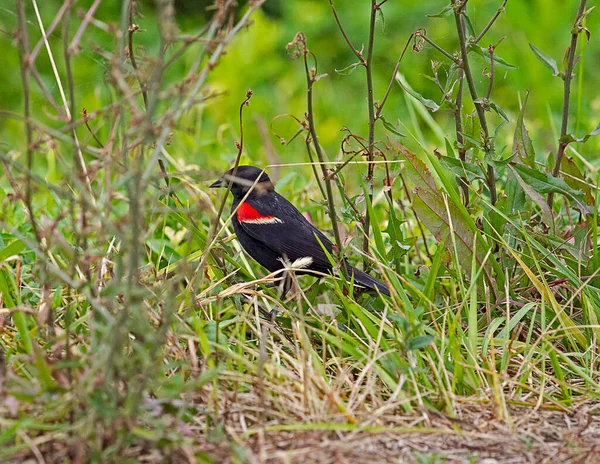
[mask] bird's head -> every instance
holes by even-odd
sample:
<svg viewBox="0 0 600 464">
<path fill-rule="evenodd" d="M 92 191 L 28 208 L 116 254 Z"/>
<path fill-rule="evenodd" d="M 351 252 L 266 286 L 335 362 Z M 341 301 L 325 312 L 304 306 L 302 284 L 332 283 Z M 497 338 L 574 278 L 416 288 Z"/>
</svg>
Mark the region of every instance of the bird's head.
<svg viewBox="0 0 600 464">
<path fill-rule="evenodd" d="M 275 189 L 269 177 L 263 170 L 253 166 L 244 165 L 238 167 L 236 172 L 235 168 L 229 170 L 209 187 L 212 188 L 227 188 L 231 184 L 231 191 L 236 199 L 242 199 L 250 190 L 252 194 L 260 195 Z"/>
</svg>

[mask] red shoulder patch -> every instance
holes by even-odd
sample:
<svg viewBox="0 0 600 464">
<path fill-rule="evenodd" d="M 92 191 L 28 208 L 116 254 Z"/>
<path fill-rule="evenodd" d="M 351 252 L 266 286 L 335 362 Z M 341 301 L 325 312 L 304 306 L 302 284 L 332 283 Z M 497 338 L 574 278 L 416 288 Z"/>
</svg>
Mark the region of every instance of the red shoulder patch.
<svg viewBox="0 0 600 464">
<path fill-rule="evenodd" d="M 237 211 L 237 217 L 238 221 L 245 223 L 264 224 L 283 223 L 283 221 L 276 217 L 269 215 L 263 215 L 250 205 L 244 201 L 239 207 Z"/>
</svg>

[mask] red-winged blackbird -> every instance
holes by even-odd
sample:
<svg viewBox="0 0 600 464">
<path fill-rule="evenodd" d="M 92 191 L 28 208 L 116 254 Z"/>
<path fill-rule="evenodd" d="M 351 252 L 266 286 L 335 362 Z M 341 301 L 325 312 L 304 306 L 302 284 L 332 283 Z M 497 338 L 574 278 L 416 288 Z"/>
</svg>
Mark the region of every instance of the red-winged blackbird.
<svg viewBox="0 0 600 464">
<path fill-rule="evenodd" d="M 332 243 L 324 234 L 317 229 L 287 200 L 276 192 L 268 175 L 260 169 L 253 166 L 239 166 L 234 176 L 231 168 L 209 188 L 227 187 L 230 183 L 233 196 L 232 213 L 236 211 L 232 218 L 234 230 L 245 251 L 260 264 L 271 272 L 284 268 L 284 259 L 293 262 L 301 258 L 309 257 L 313 260 L 305 269 L 322 273 L 331 273 L 332 266 L 324 251 L 323 247 L 333 256 Z M 369 275 L 345 263 L 349 279 L 353 276 L 355 283 L 389 296 L 388 287 Z"/>
</svg>

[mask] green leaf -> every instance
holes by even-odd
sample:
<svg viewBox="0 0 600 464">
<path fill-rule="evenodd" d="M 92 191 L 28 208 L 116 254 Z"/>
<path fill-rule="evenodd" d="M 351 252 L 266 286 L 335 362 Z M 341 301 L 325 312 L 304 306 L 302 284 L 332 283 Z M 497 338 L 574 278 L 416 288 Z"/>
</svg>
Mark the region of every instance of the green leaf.
<svg viewBox="0 0 600 464">
<path fill-rule="evenodd" d="M 494 66 L 498 68 L 509 69 L 517 69 L 517 66 L 511 64 L 495 53 L 493 55 L 494 62 Z M 471 45 L 470 50 L 479 55 L 485 58 L 488 64 L 491 64 L 491 55 L 490 51 L 486 48 L 475 45 Z"/>
<path fill-rule="evenodd" d="M 169 262 L 177 261 L 181 258 L 180 256 L 169 241 L 160 239 L 150 239 L 146 241 L 146 244 L 151 251 L 165 259 Z"/>
<path fill-rule="evenodd" d="M 494 102 L 490 102 L 490 108 L 492 108 L 505 122 L 509 122 L 508 116 L 506 114 L 502 108 Z"/>
<path fill-rule="evenodd" d="M 541 172 L 524 165 L 516 164 L 512 167 L 526 184 L 532 187 L 535 192 L 542 194 L 555 193 L 563 195 L 569 199 L 582 214 L 588 214 L 591 212 L 585 201 L 582 191 L 573 189 L 566 183 L 564 179 L 555 177 L 549 174 Z"/>
<path fill-rule="evenodd" d="M 52 376 L 52 370 L 44 353 L 37 343 L 33 343 L 32 346 L 35 361 L 35 365 L 37 370 L 37 377 L 45 389 L 50 390 L 55 388 L 56 384 Z"/>
<path fill-rule="evenodd" d="M 464 206 L 457 189 L 454 177 L 450 175 L 436 156 L 428 154 L 429 161 L 440 181 L 444 190 L 440 191 L 433 176 L 422 161 L 395 140 L 387 138 L 391 145 L 399 156 L 407 160 L 406 171 L 411 180 L 416 186 L 413 191 L 413 207 L 424 225 L 433 233 L 438 241 L 445 244 L 446 248 L 452 251 L 456 242 L 456 256 L 467 275 L 471 275 L 471 270 L 474 252 L 476 254 L 475 261 L 482 270 L 482 273 L 494 294 L 497 294 L 497 279 L 502 286 L 502 273 L 500 269 L 495 270 L 496 277 L 492 279 L 492 268 L 496 267 L 496 261 L 486 257 L 490 248 L 485 239 L 481 234 L 469 212 Z M 473 247 L 474 239 L 474 234 L 479 234 L 476 241 L 477 247 Z M 453 235 L 449 234 L 452 229 Z"/>
<path fill-rule="evenodd" d="M 378 8 L 376 12 L 377 14 L 377 20 L 381 21 L 381 31 L 384 32 L 385 32 L 385 20 L 382 8 Z"/>
<path fill-rule="evenodd" d="M 525 126 L 524 118 L 529 92 L 527 91 L 519 114 L 518 116 L 513 139 L 513 143 L 512 154 L 518 154 L 522 161 L 531 167 L 535 167 L 535 153 L 531 139 Z"/>
<path fill-rule="evenodd" d="M 509 169 L 513 171 L 519 184 L 525 193 L 540 207 L 542 214 L 542 221 L 553 229 L 553 233 L 555 228 L 553 215 L 552 210 L 545 200 L 545 199 L 533 186 L 526 182 L 524 180 L 515 170 L 511 165 Z"/>
<path fill-rule="evenodd" d="M 11 309 L 20 305 L 21 303 L 16 283 L 10 271 L 0 267 L 0 296 L 6 308 Z M 21 341 L 25 350 L 28 354 L 32 353 L 34 348 L 28 326 L 28 318 L 22 311 L 16 311 L 12 316 L 13 321 L 21 339 Z"/>
<path fill-rule="evenodd" d="M 485 258 L 489 250 L 484 245 L 484 241 L 478 230 L 472 230 L 469 223 L 464 219 L 452 202 L 445 202 L 439 191 L 432 192 L 421 187 L 414 187 L 413 192 L 413 209 L 422 222 L 434 235 L 439 242 L 445 241 L 446 247 L 451 251 L 454 244 L 456 244 L 456 255 L 459 263 L 466 275 L 471 275 L 473 257 L 477 265 L 481 268 L 488 284 L 494 285 L 491 269 L 490 257 Z M 476 241 L 476 248 L 473 247 L 475 233 L 479 235 Z M 453 231 L 454 240 L 449 239 Z"/>
<path fill-rule="evenodd" d="M 459 159 L 445 156 L 441 156 L 440 160 L 444 167 L 451 171 L 458 176 L 467 178 L 471 182 L 476 179 L 485 179 L 485 175 L 479 167 L 473 164 L 465 162 Z"/>
<path fill-rule="evenodd" d="M 474 28 L 472 23 L 468 15 L 464 12 L 462 12 L 464 18 L 467 34 L 468 36 L 472 37 L 476 37 L 477 35 Z"/>
<path fill-rule="evenodd" d="M 496 330 L 501 324 L 505 322 L 506 318 L 505 316 L 496 318 L 489 324 L 487 329 L 483 338 L 482 347 L 482 353 L 487 353 L 491 339 L 493 335 Z"/>
<path fill-rule="evenodd" d="M 399 271 L 402 265 L 401 259 L 414 244 L 416 240 L 416 236 L 407 240 L 404 238 L 401 227 L 402 221 L 398 219 L 394 207 L 393 200 L 386 194 L 386 198 L 388 202 L 389 210 L 388 208 L 389 214 L 388 225 L 384 232 L 388 234 L 392 246 L 390 250 L 390 254 L 395 263 L 396 270 Z"/>
<path fill-rule="evenodd" d="M 409 340 L 408 345 L 408 350 L 412 351 L 416 350 L 421 349 L 433 343 L 435 339 L 434 337 L 429 335 L 419 336 L 413 338 Z"/>
<path fill-rule="evenodd" d="M 465 140 L 475 147 L 484 152 L 484 148 L 482 143 L 481 140 L 476 139 L 471 136 L 470 135 L 463 132 L 462 135 Z"/>
<path fill-rule="evenodd" d="M 512 217 L 523 211 L 525 207 L 526 199 L 525 194 L 518 180 L 517 174 L 510 170 L 508 172 L 508 180 L 505 186 L 505 194 L 508 200 L 505 212 L 509 217 Z"/>
<path fill-rule="evenodd" d="M 525 304 L 522 308 L 518 310 L 516 314 L 511 315 L 509 325 L 504 327 L 498 334 L 495 338 L 502 339 L 509 339 L 511 335 L 511 332 L 523 318 L 531 313 L 533 308 L 535 307 L 536 303 L 532 302 Z"/>
<path fill-rule="evenodd" d="M 435 180 L 425 163 L 419 159 L 405 147 L 396 141 L 388 137 L 388 139 L 394 149 L 398 154 L 400 156 L 407 160 L 409 165 L 408 174 L 414 184 L 428 187 L 430 190 L 437 191 Z"/>
<path fill-rule="evenodd" d="M 556 62 L 553 58 L 546 54 L 532 44 L 530 42 L 529 45 L 534 54 L 539 61 L 552 72 L 552 75 L 555 76 L 559 75 L 558 67 Z"/>
<path fill-rule="evenodd" d="M 17 239 L 11 242 L 7 245 L 4 248 L 0 249 L 0 262 L 4 261 L 11 256 L 16 256 L 25 248 L 25 244 L 21 241 Z"/>
<path fill-rule="evenodd" d="M 525 262 L 519 253 L 515 252 L 508 244 L 501 239 L 505 248 L 511 253 L 513 257 L 518 263 L 541 296 L 549 303 L 548 305 L 554 312 L 564 330 L 565 336 L 570 342 L 573 348 L 577 351 L 582 347 L 587 345 L 587 341 L 582 331 L 564 309 L 558 302 L 552 290 L 545 281 L 538 278 L 538 273 L 533 271 Z"/>
<path fill-rule="evenodd" d="M 428 300 L 434 301 L 435 294 L 436 288 L 436 283 L 440 277 L 440 272 L 442 260 L 442 255 L 446 252 L 445 243 L 443 240 L 438 247 L 432 261 L 424 288 L 423 293 Z"/>
<path fill-rule="evenodd" d="M 410 95 L 421 103 L 427 108 L 433 112 L 435 112 L 441 107 L 434 101 L 426 98 L 417 92 L 407 87 L 396 77 L 396 80 L 401 87 Z"/>
<path fill-rule="evenodd" d="M 380 223 L 377 218 L 376 214 L 368 194 L 368 190 L 367 186 L 361 178 L 364 196 L 365 196 L 365 203 L 367 207 L 367 210 L 371 219 L 371 224 L 373 235 L 375 242 L 377 250 L 382 257 L 387 258 L 385 246 L 379 225 Z"/>
<path fill-rule="evenodd" d="M 567 134 L 559 139 L 560 142 L 572 143 L 575 142 L 581 142 L 585 143 L 590 137 L 600 135 L 600 122 L 594 129 L 593 131 L 581 138 L 577 138 L 572 134 Z"/>
<path fill-rule="evenodd" d="M 406 135 L 398 130 L 398 129 L 384 118 L 381 114 L 378 119 L 380 119 L 382 122 L 385 128 L 390 132 L 400 137 L 405 137 Z"/>
<path fill-rule="evenodd" d="M 452 158 L 456 158 L 456 156 L 452 145 L 450 141 L 445 136 L 444 141 L 445 139 L 445 144 L 447 155 L 447 156 Z"/>
<path fill-rule="evenodd" d="M 583 193 L 583 197 L 587 205 L 594 206 L 594 194 L 590 185 L 585 180 L 585 176 L 577 166 L 572 158 L 567 156 L 564 156 L 561 163 L 561 171 L 569 175 L 564 176 L 564 181 L 572 188 L 576 190 L 581 190 Z"/>
<path fill-rule="evenodd" d="M 449 5 L 444 6 L 440 12 L 436 14 L 432 14 L 426 15 L 427 17 L 434 18 L 439 18 L 446 17 L 453 13 L 453 5 L 451 4 L 447 4 Z"/>
<path fill-rule="evenodd" d="M 341 69 L 335 69 L 335 72 L 341 75 L 348 75 L 352 73 L 357 67 L 361 65 L 361 62 L 355 62 Z"/>
</svg>

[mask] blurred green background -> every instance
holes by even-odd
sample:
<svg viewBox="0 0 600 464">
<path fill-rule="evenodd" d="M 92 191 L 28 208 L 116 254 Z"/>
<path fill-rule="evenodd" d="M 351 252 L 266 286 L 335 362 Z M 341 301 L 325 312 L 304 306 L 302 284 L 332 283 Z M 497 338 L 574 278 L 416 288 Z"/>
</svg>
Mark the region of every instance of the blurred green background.
<svg viewBox="0 0 600 464">
<path fill-rule="evenodd" d="M 346 126 L 359 135 L 367 136 L 367 115 L 365 73 L 360 67 L 350 75 L 339 75 L 334 69 L 341 69 L 356 61 L 336 26 L 327 0 L 267 0 L 264 10 L 253 17 L 255 23 L 238 35 L 209 79 L 211 90 L 224 93 L 192 111 L 175 131 L 169 152 L 185 166 L 198 169 L 198 181 L 209 180 L 226 167 L 235 155 L 234 141 L 238 139 L 238 109 L 247 89 L 252 89 L 254 93 L 246 119 L 245 161 L 264 166 L 268 161 L 256 122 L 258 116 L 269 126 L 278 115 L 289 114 L 302 118 L 306 107 L 306 85 L 302 63 L 291 59 L 284 48 L 299 30 L 308 37 L 308 46 L 318 58 L 319 72 L 329 75 L 315 85 L 316 122 L 321 141 L 330 158 L 337 156 L 343 135 L 339 130 Z M 527 123 L 540 161 L 556 148 L 556 131 L 560 124 L 563 91 L 561 78 L 555 77 L 535 58 L 528 45 L 532 43 L 556 59 L 561 68 L 578 2 L 571 0 L 510 0 L 504 13 L 480 44 L 485 47 L 505 37 L 496 53 L 518 69 L 497 69 L 492 99 L 505 110 L 511 121 L 502 130 L 498 146 L 507 145 L 510 152 L 516 114 L 527 89 L 535 89 L 528 98 Z M 383 5 L 384 21 L 378 20 L 375 45 L 375 100 L 381 99 L 389 82 L 393 68 L 411 32 L 418 28 L 425 28 L 428 36 L 451 53 L 458 48 L 453 17 L 432 18 L 426 15 L 439 13 L 446 4 L 443 0 L 405 1 L 390 0 Z M 96 47 L 114 51 L 115 35 L 90 25 L 81 42 L 81 50 L 73 61 L 77 107 L 93 112 L 116 98 L 106 81 L 109 66 Z M 573 84 L 570 130 L 581 137 L 600 121 L 600 77 L 596 70 L 600 61 L 599 14 L 592 12 L 585 21 L 592 34 L 590 43 L 580 40 L 582 57 Z M 22 114 L 22 91 L 15 35 L 16 25 L 15 6 L 11 1 L 0 4 L 0 44 L 3 48 L 3 71 L 0 75 L 0 98 L 2 110 Z M 440 60 L 446 70 L 449 62 L 426 43 L 421 53 L 408 51 L 399 70 L 411 86 L 426 97 L 440 102 L 440 92 L 426 76 L 431 74 L 431 60 Z M 345 27 L 354 44 L 359 47 L 367 41 L 369 0 L 337 0 L 335 4 Z M 407 95 L 395 84 L 384 111 L 385 118 L 408 135 L 402 142 L 417 151 L 419 146 L 411 135 L 417 132 Z M 135 35 L 136 54 L 143 67 L 146 58 L 157 55 L 158 37 L 154 4 L 146 0 L 138 6 L 140 15 L 135 21 L 143 31 Z M 208 2 L 176 1 L 178 26 L 184 34 L 193 34 L 206 22 Z M 0 145 L 4 151 L 24 151 L 23 124 L 4 116 L 0 121 Z M 476 31 L 480 31 L 497 9 L 501 0 L 470 0 L 467 9 Z M 32 110 L 34 119 L 52 127 L 63 126 L 34 83 L 32 87 Z M 289 146 L 282 146 L 277 137 L 270 135 L 282 163 L 306 161 L 305 145 L 299 138 Z M 61 101 L 46 51 L 42 48 L 36 62 L 41 75 L 57 102 Z M 196 57 L 199 47 L 193 46 L 167 73 L 166 82 L 178 82 Z M 95 16 L 100 21 L 118 26 L 121 3 L 105 1 L 101 4 Z M 432 115 L 450 139 L 454 139 L 454 123 L 450 111 L 443 109 Z M 486 65 L 482 58 L 472 54 L 475 75 L 480 94 L 485 92 L 489 80 L 481 74 Z M 38 3 L 47 28 L 63 1 L 47 0 Z M 26 2 L 30 41 L 33 47 L 41 37 L 31 4 Z M 279 118 L 272 125 L 278 134 L 288 138 L 297 128 L 291 118 Z M 63 69 L 61 27 L 50 39 L 59 70 Z M 75 34 L 82 15 L 93 1 L 87 0 L 76 2 L 77 16 L 72 22 L 70 36 Z M 596 165 L 599 142 L 593 139 L 581 149 L 585 157 Z M 423 133 L 428 149 L 444 146 L 439 134 Z M 108 121 L 95 120 L 91 123 L 102 139 L 108 135 Z M 36 159 L 36 170 L 46 169 L 41 152 Z M 91 141 L 88 132 L 80 127 L 79 134 L 84 141 Z M 379 124 L 376 137 L 383 138 L 388 134 Z M 493 114 L 492 123 L 497 124 L 500 120 Z"/>
</svg>

